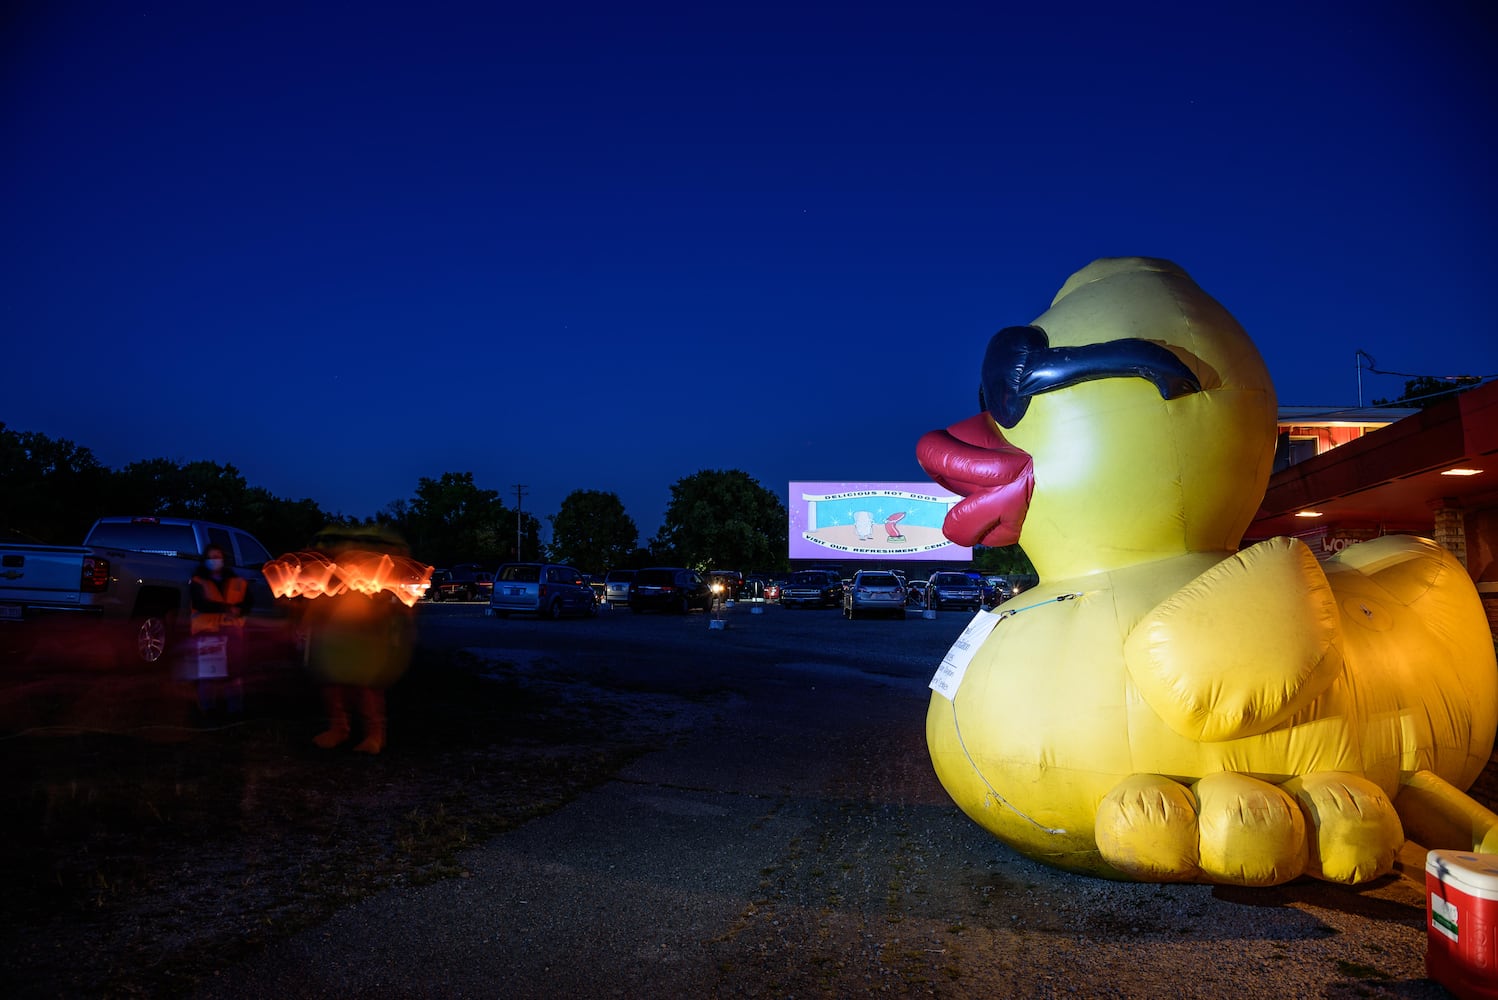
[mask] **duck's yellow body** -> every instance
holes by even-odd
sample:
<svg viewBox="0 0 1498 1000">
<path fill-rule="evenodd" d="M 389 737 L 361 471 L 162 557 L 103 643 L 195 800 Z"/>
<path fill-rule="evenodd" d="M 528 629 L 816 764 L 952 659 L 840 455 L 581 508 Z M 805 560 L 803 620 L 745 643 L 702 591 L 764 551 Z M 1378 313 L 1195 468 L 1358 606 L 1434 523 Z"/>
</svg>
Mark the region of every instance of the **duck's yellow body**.
<svg viewBox="0 0 1498 1000">
<path fill-rule="evenodd" d="M 919 458 L 934 478 L 971 497 L 983 517 L 955 510 L 960 541 L 1012 540 L 1015 530 L 1042 579 L 988 635 L 952 696 L 933 694 L 927 721 L 928 746 L 940 780 L 964 812 L 1018 851 L 1065 868 L 1109 877 L 1267 885 L 1306 875 L 1357 883 L 1388 872 L 1407 835 L 1425 845 L 1498 851 L 1498 817 L 1461 794 L 1487 764 L 1498 722 L 1498 672 L 1491 633 L 1471 578 L 1451 555 L 1431 541 L 1398 535 L 1361 543 L 1322 564 L 1301 542 L 1280 538 L 1237 552 L 1236 547 L 1262 496 L 1274 448 L 1275 398 L 1261 358 L 1233 318 L 1169 262 L 1134 258 L 1099 261 L 1075 275 L 1036 324 L 1050 346 L 1013 364 L 993 346 L 984 373 L 990 414 L 923 439 Z M 1027 455 L 1025 504 L 983 503 L 982 493 L 1015 492 L 983 459 L 983 449 L 1001 453 L 1009 477 Z M 1171 363 L 1134 346 L 1138 340 L 1164 348 L 1191 372 L 1190 386 L 1158 371 Z M 1018 408 L 995 405 L 994 370 L 1028 393 Z"/>
</svg>

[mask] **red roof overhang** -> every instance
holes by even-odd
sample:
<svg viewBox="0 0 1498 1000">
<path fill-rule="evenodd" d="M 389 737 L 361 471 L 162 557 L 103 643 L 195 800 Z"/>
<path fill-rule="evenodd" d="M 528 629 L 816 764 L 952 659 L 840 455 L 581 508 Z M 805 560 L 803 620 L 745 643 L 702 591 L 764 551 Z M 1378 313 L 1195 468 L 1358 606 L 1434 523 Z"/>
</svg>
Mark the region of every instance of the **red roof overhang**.
<svg viewBox="0 0 1498 1000">
<path fill-rule="evenodd" d="M 1450 505 L 1471 509 L 1498 506 L 1498 382 L 1494 380 L 1272 475 L 1258 514 L 1245 535 L 1244 545 L 1266 538 L 1334 528 L 1377 528 L 1383 531 L 1431 533 L 1436 507 Z M 1478 468 L 1483 472 L 1470 476 L 1441 475 L 1451 468 Z M 1294 516 L 1301 510 L 1320 510 L 1322 517 L 1308 518 Z"/>
</svg>

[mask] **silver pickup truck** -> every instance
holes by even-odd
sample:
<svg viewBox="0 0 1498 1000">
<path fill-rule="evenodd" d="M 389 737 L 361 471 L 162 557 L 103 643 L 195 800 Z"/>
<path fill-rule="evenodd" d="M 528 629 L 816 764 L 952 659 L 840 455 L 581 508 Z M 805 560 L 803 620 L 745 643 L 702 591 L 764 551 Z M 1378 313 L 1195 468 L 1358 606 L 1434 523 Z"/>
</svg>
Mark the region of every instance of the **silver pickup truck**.
<svg viewBox="0 0 1498 1000">
<path fill-rule="evenodd" d="M 190 608 L 190 580 L 204 549 L 213 544 L 223 548 L 236 572 L 248 579 L 251 603 L 247 626 L 276 627 L 284 619 L 259 568 L 272 557 L 256 538 L 241 529 L 200 520 L 165 517 L 103 517 L 94 524 L 80 547 L 0 544 L 0 639 L 23 639 L 44 628 L 86 635 L 101 633 L 131 659 L 150 664 L 162 659 L 186 629 Z"/>
</svg>

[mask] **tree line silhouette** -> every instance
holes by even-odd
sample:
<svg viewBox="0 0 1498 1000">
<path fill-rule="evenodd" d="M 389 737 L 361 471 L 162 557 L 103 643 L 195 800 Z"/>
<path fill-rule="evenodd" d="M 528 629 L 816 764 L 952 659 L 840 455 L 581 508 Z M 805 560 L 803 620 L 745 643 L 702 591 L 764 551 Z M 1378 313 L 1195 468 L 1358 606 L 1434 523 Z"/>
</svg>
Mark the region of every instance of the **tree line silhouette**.
<svg viewBox="0 0 1498 1000">
<path fill-rule="evenodd" d="M 312 499 L 287 500 L 249 483 L 233 464 L 151 458 L 110 470 L 87 447 L 35 432 L 15 431 L 0 422 L 0 541 L 77 546 L 98 517 L 123 514 L 191 517 L 233 525 L 253 533 L 273 554 L 300 550 L 324 526 L 380 523 L 405 538 L 416 558 L 440 568 L 472 562 L 490 570 L 507 561 L 545 559 L 566 562 L 587 573 L 665 564 L 774 573 L 786 570 L 786 509 L 780 497 L 740 470 L 702 470 L 675 481 L 659 532 L 644 542 L 616 494 L 588 489 L 573 491 L 550 516 L 552 541 L 543 542 L 541 521 L 533 512 L 510 509 L 496 491 L 478 487 L 471 472 L 449 472 L 419 479 L 413 494 L 364 517 L 327 511 Z M 976 551 L 974 567 L 990 572 L 1034 573 L 1019 546 Z"/>
<path fill-rule="evenodd" d="M 123 514 L 191 517 L 233 525 L 251 532 L 273 553 L 296 551 L 327 525 L 384 524 L 405 538 L 417 558 L 440 567 L 474 562 L 490 569 L 509 560 L 547 558 L 570 562 L 585 572 L 601 574 L 612 568 L 665 562 L 776 569 L 783 565 L 784 508 L 778 497 L 738 470 L 700 472 L 676 482 L 660 533 L 640 545 L 637 527 L 615 494 L 596 490 L 575 490 L 551 516 L 552 542 L 543 543 L 541 520 L 532 512 L 507 507 L 497 491 L 478 487 L 471 472 L 449 472 L 419 479 L 413 494 L 364 517 L 326 510 L 312 499 L 284 499 L 248 482 L 234 465 L 202 460 L 184 462 L 156 457 L 109 469 L 85 445 L 35 432 L 13 430 L 0 422 L 0 537 L 11 542 L 77 546 L 98 517 Z"/>
</svg>

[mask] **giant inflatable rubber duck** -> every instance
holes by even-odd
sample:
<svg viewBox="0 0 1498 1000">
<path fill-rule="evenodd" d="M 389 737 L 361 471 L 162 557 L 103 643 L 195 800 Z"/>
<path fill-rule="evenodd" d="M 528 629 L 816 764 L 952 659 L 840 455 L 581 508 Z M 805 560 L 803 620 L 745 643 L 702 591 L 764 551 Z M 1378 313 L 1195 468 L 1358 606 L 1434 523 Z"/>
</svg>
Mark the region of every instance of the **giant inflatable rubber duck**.
<svg viewBox="0 0 1498 1000">
<path fill-rule="evenodd" d="M 1276 396 L 1259 352 L 1233 317 L 1177 266 L 1162 259 L 1099 259 L 1071 277 L 1035 323 L 998 332 L 983 357 L 979 415 L 921 437 L 916 455 L 929 476 L 965 498 L 952 508 L 943 531 L 959 545 L 1022 543 L 1042 582 L 996 616 L 954 685 L 933 694 L 927 717 L 928 747 L 940 781 L 965 813 L 1019 852 L 1067 870 L 1123 879 L 1273 886 L 1303 875 L 1356 884 L 1389 872 L 1406 837 L 1424 846 L 1498 852 L 1498 817 L 1462 793 L 1488 763 L 1498 719 L 1498 675 L 1491 633 L 1473 583 L 1457 559 L 1430 540 L 1395 535 L 1357 544 L 1322 563 L 1298 540 L 1279 538 L 1237 550 L 1268 483 L 1276 438 Z"/>
</svg>

